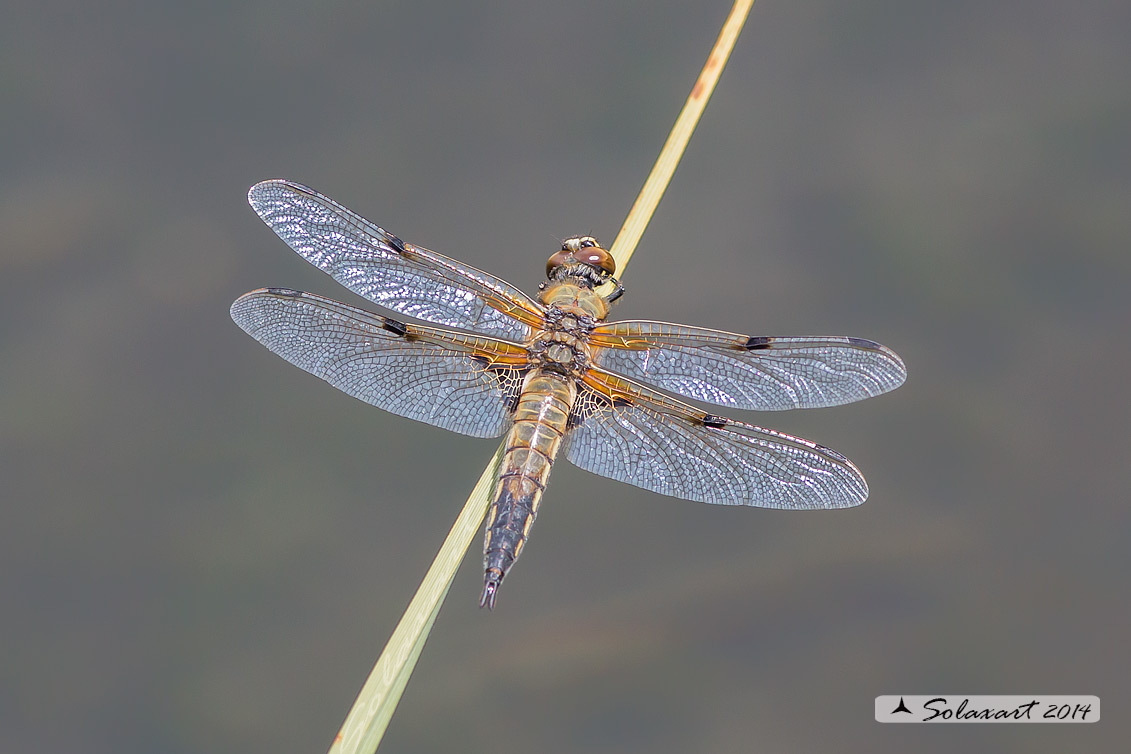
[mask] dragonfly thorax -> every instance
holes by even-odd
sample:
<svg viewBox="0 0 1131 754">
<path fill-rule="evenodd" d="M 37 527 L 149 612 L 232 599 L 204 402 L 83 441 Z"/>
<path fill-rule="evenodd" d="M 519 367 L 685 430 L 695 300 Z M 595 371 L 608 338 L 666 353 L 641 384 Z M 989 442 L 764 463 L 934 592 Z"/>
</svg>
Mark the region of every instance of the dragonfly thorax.
<svg viewBox="0 0 1131 754">
<path fill-rule="evenodd" d="M 546 329 L 539 332 L 535 337 L 530 351 L 536 363 L 543 368 L 560 373 L 578 375 L 588 367 L 590 360 L 589 350 L 587 344 L 589 336 L 596 324 L 596 320 L 581 309 L 566 310 L 553 305 L 546 312 Z"/>
<path fill-rule="evenodd" d="M 565 333 L 549 333 L 539 338 L 530 349 L 533 362 L 541 369 L 560 374 L 578 377 L 589 367 L 589 356 L 582 341 Z"/>
<path fill-rule="evenodd" d="M 579 284 L 574 278 L 567 278 L 567 280 L 543 283 L 539 288 L 539 301 L 548 308 L 547 317 L 551 318 L 567 314 L 586 319 L 592 324 L 605 319 L 609 312 L 609 300 L 602 296 L 588 284 Z"/>
<path fill-rule="evenodd" d="M 565 343 L 554 342 L 547 347 L 545 354 L 548 361 L 558 364 L 564 367 L 568 367 L 572 366 L 575 360 L 576 354 L 575 350 Z"/>
</svg>

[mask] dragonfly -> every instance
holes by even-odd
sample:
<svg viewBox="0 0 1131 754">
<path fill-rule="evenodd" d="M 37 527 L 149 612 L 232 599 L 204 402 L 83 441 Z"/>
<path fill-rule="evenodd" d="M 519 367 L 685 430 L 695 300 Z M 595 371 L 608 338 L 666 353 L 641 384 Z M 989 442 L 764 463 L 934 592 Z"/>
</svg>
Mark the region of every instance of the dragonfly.
<svg viewBox="0 0 1131 754">
<path fill-rule="evenodd" d="M 262 288 L 239 297 L 230 308 L 237 325 L 274 353 L 350 395 L 392 413 L 472 437 L 507 437 L 485 525 L 484 584 L 479 606 L 493 609 L 499 587 L 528 541 L 554 461 L 562 455 L 580 469 L 664 495 L 704 503 L 786 509 L 833 509 L 859 505 L 868 497 L 865 477 L 846 456 L 814 442 L 702 410 L 675 396 L 732 409 L 766 411 L 833 406 L 872 397 L 897 388 L 907 378 L 904 363 L 893 351 L 873 341 L 851 337 L 766 337 L 649 320 L 606 321 L 612 303 L 623 294 L 612 255 L 592 235 L 567 238 L 546 262 L 546 279 L 534 297 L 499 278 L 451 258 L 404 241 L 312 189 L 283 179 L 253 185 L 247 198 L 257 215 L 295 252 L 349 290 L 408 320 L 381 315 L 311 293 L 285 288 Z"/>
</svg>

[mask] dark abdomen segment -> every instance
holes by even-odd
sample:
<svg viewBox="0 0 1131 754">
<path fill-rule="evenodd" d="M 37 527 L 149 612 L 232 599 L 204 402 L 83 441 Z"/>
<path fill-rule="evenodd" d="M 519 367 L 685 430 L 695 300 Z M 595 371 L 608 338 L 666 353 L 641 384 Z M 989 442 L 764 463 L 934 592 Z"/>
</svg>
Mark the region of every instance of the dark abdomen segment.
<svg viewBox="0 0 1131 754">
<path fill-rule="evenodd" d="M 534 522 L 553 462 L 561 445 L 576 392 L 574 381 L 551 372 L 535 370 L 525 378 L 515 415 L 515 422 L 507 437 L 506 448 L 492 504 L 487 512 L 484 553 L 485 583 L 480 605 L 493 608 L 499 585 L 520 554 Z"/>
</svg>

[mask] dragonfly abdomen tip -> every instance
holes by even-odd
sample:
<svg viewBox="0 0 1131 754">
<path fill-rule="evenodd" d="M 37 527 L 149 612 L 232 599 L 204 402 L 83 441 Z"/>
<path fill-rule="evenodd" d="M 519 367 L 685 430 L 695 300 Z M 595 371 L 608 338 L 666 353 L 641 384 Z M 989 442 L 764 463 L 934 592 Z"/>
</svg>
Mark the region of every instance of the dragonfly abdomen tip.
<svg viewBox="0 0 1131 754">
<path fill-rule="evenodd" d="M 492 611 L 495 604 L 497 591 L 500 582 L 494 574 L 488 573 L 486 578 L 486 582 L 481 597 L 480 604 L 480 608 L 485 607 Z"/>
</svg>

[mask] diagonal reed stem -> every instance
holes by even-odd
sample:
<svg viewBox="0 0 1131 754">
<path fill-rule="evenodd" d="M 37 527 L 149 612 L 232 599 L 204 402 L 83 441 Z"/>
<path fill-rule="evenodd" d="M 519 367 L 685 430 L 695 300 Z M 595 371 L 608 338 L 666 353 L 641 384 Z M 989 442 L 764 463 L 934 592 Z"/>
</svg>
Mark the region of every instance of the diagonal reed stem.
<svg viewBox="0 0 1131 754">
<path fill-rule="evenodd" d="M 624 269 L 632 255 L 667 187 L 715 87 L 753 4 L 755 0 L 736 0 L 711 52 L 652 169 L 610 249 L 616 261 L 619 275 L 623 276 Z"/>
<path fill-rule="evenodd" d="M 411 602 L 374 667 L 329 750 L 329 754 L 371 754 L 376 751 L 411 674 L 460 564 L 486 512 L 503 449 L 501 444 L 478 481 Z M 610 250 L 617 263 L 618 274 L 622 275 L 674 172 L 727 61 L 754 0 L 736 0 L 715 45 L 654 166 Z"/>
</svg>

